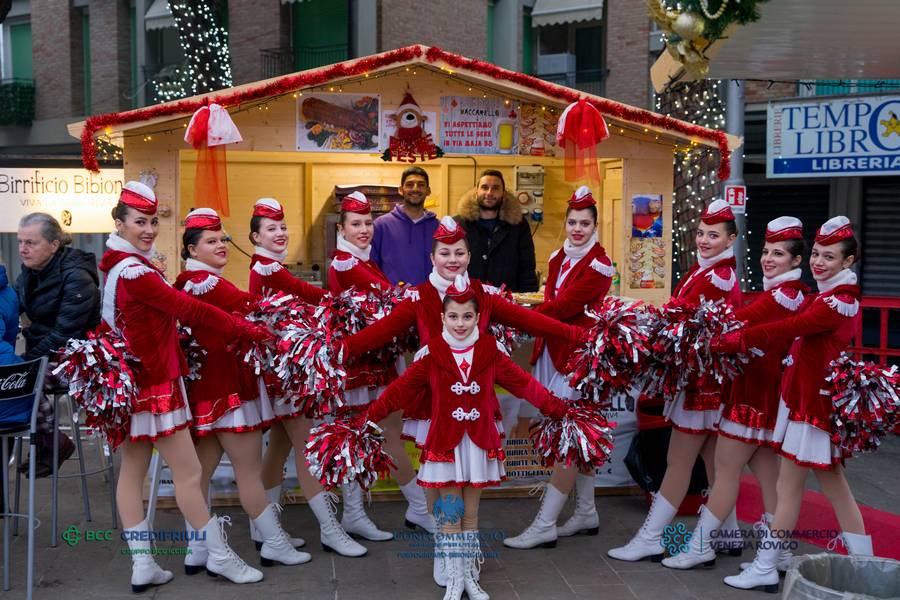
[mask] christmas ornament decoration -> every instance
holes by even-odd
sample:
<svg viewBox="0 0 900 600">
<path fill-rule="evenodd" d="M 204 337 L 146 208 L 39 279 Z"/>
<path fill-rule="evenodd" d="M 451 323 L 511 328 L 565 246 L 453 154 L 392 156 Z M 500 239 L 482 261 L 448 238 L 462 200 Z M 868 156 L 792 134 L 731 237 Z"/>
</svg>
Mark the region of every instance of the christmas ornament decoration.
<svg viewBox="0 0 900 600">
<path fill-rule="evenodd" d="M 100 431 L 114 449 L 126 439 L 134 402 L 139 393 L 133 370 L 139 359 L 129 351 L 126 341 L 117 332 L 104 329 L 87 333 L 87 339 L 70 339 L 60 352 L 61 358 L 60 364 L 54 369 L 53 374 L 61 376 L 68 384 L 69 394 L 84 411 L 86 425 L 90 428 Z"/>
<path fill-rule="evenodd" d="M 565 180 L 574 181 L 586 178 L 598 184 L 601 178 L 597 162 L 596 145 L 609 137 L 608 128 L 599 110 L 585 99 L 580 99 L 567 107 L 560 116 L 557 127 L 557 143 L 565 152 Z"/>
<path fill-rule="evenodd" d="M 229 216 L 227 180 L 227 165 L 224 145 L 244 141 L 226 109 L 215 103 L 196 109 L 187 127 L 184 138 L 194 149 L 198 150 L 194 192 L 194 206 L 208 206 L 224 216 Z"/>
<path fill-rule="evenodd" d="M 425 131 L 424 126 L 426 117 L 420 107 L 411 94 L 407 90 L 396 113 L 397 131 L 395 135 L 390 136 L 388 147 L 381 156 L 384 161 L 396 160 L 402 162 L 414 163 L 418 160 L 424 161 L 441 157 L 444 153 L 442 149 L 435 145 L 431 135 Z"/>
<path fill-rule="evenodd" d="M 366 419 L 365 414 L 341 414 L 334 422 L 320 425 L 312 429 L 306 447 L 305 456 L 311 472 L 325 488 L 329 489 L 356 481 L 363 489 L 370 489 L 381 476 L 387 476 L 391 467 L 396 468 L 391 458 L 383 449 L 384 440 L 381 428 Z"/>
<path fill-rule="evenodd" d="M 559 464 L 567 466 L 575 466 L 580 470 L 592 470 L 608 462 L 613 446 L 613 430 L 617 423 L 607 421 L 602 415 L 598 406 L 579 402 L 568 402 L 566 413 L 560 420 L 546 417 L 532 429 L 530 434 L 535 452 L 540 458 L 542 464 L 549 467 Z"/>
<path fill-rule="evenodd" d="M 827 392 L 832 399 L 832 444 L 840 448 L 843 457 L 849 457 L 856 453 L 875 451 L 886 434 L 891 433 L 897 425 L 900 414 L 900 374 L 896 365 L 885 367 L 866 361 L 856 361 L 850 353 L 844 352 L 829 364 Z"/>
<path fill-rule="evenodd" d="M 209 102 L 214 102 L 226 107 L 233 107 L 296 92 L 300 90 L 347 78 L 362 76 L 367 73 L 422 58 L 429 63 L 442 63 L 445 69 L 463 69 L 501 81 L 507 81 L 536 91 L 558 101 L 569 103 L 579 100 L 581 94 L 574 90 L 521 73 L 508 70 L 484 61 L 468 58 L 433 47 L 414 45 L 355 60 L 338 63 L 319 69 L 284 76 L 255 85 L 224 91 L 206 98 L 181 100 L 131 111 L 91 116 L 85 122 L 81 133 L 82 161 L 87 170 L 99 172 L 95 135 L 106 128 L 164 117 L 176 118 L 191 113 Z M 657 128 L 690 137 L 715 143 L 719 149 L 719 167 L 717 175 L 719 179 L 727 179 L 730 173 L 728 139 L 726 133 L 699 126 L 607 99 L 592 98 L 588 101 L 606 117 Z"/>
</svg>

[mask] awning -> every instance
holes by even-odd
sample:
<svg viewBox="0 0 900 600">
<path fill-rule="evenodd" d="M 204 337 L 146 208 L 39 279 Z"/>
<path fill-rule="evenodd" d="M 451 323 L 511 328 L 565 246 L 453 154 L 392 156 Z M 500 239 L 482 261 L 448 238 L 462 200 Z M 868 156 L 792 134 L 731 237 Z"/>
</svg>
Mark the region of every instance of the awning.
<svg viewBox="0 0 900 600">
<path fill-rule="evenodd" d="M 575 0 L 536 0 L 534 7 L 531 14 L 533 27 L 571 23 L 592 20 L 602 20 L 603 1 Z"/>
<path fill-rule="evenodd" d="M 175 22 L 169 7 L 168 0 L 154 0 L 144 17 L 146 30 L 156 30 L 175 26 Z"/>
</svg>

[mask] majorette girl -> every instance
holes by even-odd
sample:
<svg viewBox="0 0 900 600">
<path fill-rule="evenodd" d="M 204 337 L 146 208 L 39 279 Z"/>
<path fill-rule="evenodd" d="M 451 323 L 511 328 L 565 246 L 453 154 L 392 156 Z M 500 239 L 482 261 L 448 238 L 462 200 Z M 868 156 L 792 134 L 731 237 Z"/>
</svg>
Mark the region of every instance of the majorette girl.
<svg viewBox="0 0 900 600">
<path fill-rule="evenodd" d="M 377 423 L 391 413 L 408 406 L 427 389 L 429 393 L 432 424 L 425 439 L 418 478 L 419 485 L 435 490 L 435 502 L 439 496 L 448 503 L 463 501 L 464 507 L 462 519 L 444 519 L 440 534 L 435 536 L 435 557 L 445 563 L 446 591 L 444 600 L 460 600 L 464 590 L 471 600 L 487 600 L 490 596 L 478 585 L 479 557 L 478 508 L 482 488 L 498 485 L 505 477 L 502 443 L 497 417 L 500 408 L 494 389 L 495 383 L 532 403 L 549 417 L 560 418 L 566 413 L 565 404 L 520 368 L 500 350 L 494 337 L 479 332 L 479 297 L 463 275 L 457 275 L 456 280 L 446 291 L 442 304 L 443 329 L 440 336 L 433 336 L 420 352 L 420 358 L 369 407 L 368 419 Z"/>
<path fill-rule="evenodd" d="M 204 485 L 200 483 L 201 466 L 187 427 L 191 425 L 191 415 L 182 379 L 188 368 L 178 345 L 175 318 L 185 324 L 209 332 L 209 344 L 224 345 L 240 338 L 262 340 L 270 338 L 268 332 L 172 288 L 151 261 L 159 226 L 156 196 L 150 188 L 138 182 L 127 182 L 112 213 L 117 231 L 110 234 L 100 268 L 106 275 L 103 292 L 102 315 L 104 326 L 119 331 L 141 363 L 134 369 L 139 391 L 122 445 L 122 458 L 117 487 L 117 500 L 125 534 L 132 553 L 132 589 L 136 592 L 171 581 L 172 573 L 159 568 L 150 552 L 149 525 L 143 510 L 143 485 L 153 449 L 157 449 L 171 469 L 178 506 L 190 526 L 204 538 L 208 552 L 204 566 L 209 572 L 223 576 L 236 583 L 248 583 L 262 580 L 262 573 L 248 566 L 227 545 L 222 523 L 231 523 L 228 517 L 210 517 Z"/>
<path fill-rule="evenodd" d="M 344 340 L 344 356 L 350 359 L 383 346 L 413 326 L 417 328 L 421 345 L 426 345 L 433 339 L 440 337 L 442 329 L 442 303 L 448 289 L 458 275 L 464 275 L 471 258 L 464 231 L 451 217 L 444 217 L 435 233 L 431 256 L 434 267 L 427 282 L 406 291 L 406 297 L 388 316 Z M 497 322 L 545 339 L 554 339 L 566 344 L 575 343 L 584 329 L 563 323 L 534 311 L 523 308 L 506 300 L 497 294 L 497 289 L 473 279 L 469 284 L 476 297 L 479 308 L 478 330 L 484 335 L 492 322 Z M 425 443 L 431 422 L 431 402 L 426 389 L 414 401 L 406 403 L 403 413 L 403 436 L 420 446 Z M 442 561 L 435 560 L 434 577 L 438 585 L 445 585 Z M 433 505 L 437 493 L 426 489 L 429 504 Z M 493 416 L 499 420 L 503 417 L 499 411 Z M 389 452 L 393 454 L 401 450 L 390 447 Z"/>
<path fill-rule="evenodd" d="M 693 468 L 698 455 L 703 455 L 709 482 L 714 482 L 714 466 L 715 434 L 721 408 L 723 386 L 714 381 L 698 380 L 689 385 L 687 391 L 665 406 L 664 414 L 673 426 L 667 454 L 667 468 L 660 489 L 654 496 L 650 510 L 641 528 L 625 546 L 610 549 L 607 554 L 616 560 L 637 561 L 648 558 L 658 562 L 662 557 L 661 537 L 664 527 L 670 523 L 687 492 Z M 710 301 L 723 299 L 734 306 L 740 306 L 741 296 L 735 271 L 735 262 L 732 248 L 737 232 L 734 216 L 728 204 L 722 200 L 715 200 L 703 212 L 696 233 L 697 261 L 678 283 L 673 298 L 683 302 L 696 303 L 703 299 Z M 731 533 L 739 528 L 733 510 L 720 529 Z M 722 539 L 737 539 L 735 552 L 739 552 L 740 538 L 732 533 Z"/>
<path fill-rule="evenodd" d="M 792 318 L 736 331 L 726 335 L 715 347 L 723 351 L 735 351 L 752 347 L 768 347 L 800 339 L 791 349 L 792 364 L 785 371 L 773 440 L 777 452 L 782 455 L 777 484 L 777 506 L 769 529 L 764 530 L 755 560 L 741 574 L 725 578 L 725 584 L 746 590 L 762 586 L 768 591 L 777 591 L 779 577 L 777 567 L 787 549 L 788 535 L 797 522 L 809 469 L 813 468 L 820 485 L 831 503 L 841 527 L 844 545 L 851 555 L 872 555 L 872 539 L 866 534 L 861 512 L 845 479 L 842 453 L 831 441 L 831 398 L 822 392 L 829 365 L 849 344 L 858 318 L 860 293 L 856 275 L 851 269 L 858 256 L 858 243 L 848 218 L 840 215 L 829 220 L 818 229 L 810 259 L 810 267 L 820 293 L 803 313 Z"/>
<path fill-rule="evenodd" d="M 764 352 L 763 356 L 752 355 L 742 374 L 733 380 L 719 424 L 715 456 L 715 480 L 706 505 L 702 507 L 700 517 L 691 539 L 689 550 L 664 559 L 663 565 L 671 568 L 686 569 L 702 564 L 711 565 L 715 559 L 715 546 L 723 541 L 712 536 L 736 505 L 742 470 L 748 464 L 760 483 L 765 510 L 762 521 L 768 524 L 775 509 L 778 460 L 770 446 L 778 412 L 781 384 L 782 363 L 789 352 L 792 340 L 785 339 L 758 348 Z M 782 321 L 799 314 L 808 298 L 809 288 L 800 281 L 803 256 L 806 249 L 801 221 L 793 217 L 783 216 L 768 223 L 760 261 L 762 269 L 764 291 L 750 304 L 735 311 L 736 317 L 751 326 Z"/>
<path fill-rule="evenodd" d="M 337 248 L 328 272 L 328 286 L 331 293 L 338 294 L 353 287 L 361 291 L 388 291 L 393 285 L 370 258 L 372 236 L 374 232 L 371 205 L 363 193 L 356 191 L 342 199 L 337 237 Z M 416 473 L 404 448 L 402 437 L 402 421 L 398 413 L 383 423 L 385 437 L 396 466 L 391 472 L 409 505 L 405 515 L 407 524 L 417 525 L 430 532 L 435 530 L 434 518 L 428 511 L 424 492 L 415 482 Z M 350 361 L 346 368 L 345 400 L 348 405 L 362 411 L 406 366 L 401 356 L 395 364 L 385 365 L 372 361 L 360 360 Z M 363 493 L 357 482 L 341 485 L 344 502 L 344 512 L 341 523 L 345 530 L 373 541 L 393 540 L 393 534 L 379 529 L 364 512 Z"/>
<path fill-rule="evenodd" d="M 209 481 L 223 454 L 227 453 L 233 467 L 242 505 L 263 542 L 259 552 L 263 566 L 270 566 L 275 561 L 293 566 L 307 562 L 312 558 L 308 553 L 296 551 L 279 520 L 280 504 L 267 500 L 261 477 L 262 449 L 262 429 L 274 420 L 271 404 L 258 378 L 247 365 L 243 365 L 233 350 L 213 346 L 208 348 L 197 380 L 188 382 L 189 401 L 194 418 L 192 426 L 197 453 L 202 467 L 202 482 Z M 240 290 L 221 275 L 228 262 L 228 243 L 218 214 L 211 208 L 201 208 L 188 213 L 184 223 L 182 257 L 185 261 L 185 270 L 176 278 L 175 287 L 231 314 L 245 315 L 253 310 L 259 297 Z M 188 575 L 203 571 L 207 552 L 204 540 L 194 539 L 189 542 L 190 553 L 185 558 L 185 568 Z M 199 329 L 193 333 L 202 346 L 206 332 Z"/>
<path fill-rule="evenodd" d="M 351 538 L 335 517 L 337 496 L 331 492 L 325 491 L 317 479 L 311 475 L 304 457 L 304 451 L 312 424 L 311 420 L 298 411 L 293 402 L 279 402 L 279 398 L 272 398 L 274 411 L 279 420 L 269 430 L 269 441 L 263 461 L 263 482 L 269 502 L 279 502 L 282 492 L 284 464 L 293 446 L 295 450 L 296 470 L 301 489 L 320 526 L 320 541 L 325 551 L 334 551 L 344 556 L 359 557 L 367 553 L 366 548 Z M 294 276 L 284 267 L 289 239 L 284 210 L 275 198 L 262 198 L 256 201 L 250 222 L 250 241 L 255 247 L 250 267 L 249 292 L 259 295 L 280 292 L 289 293 L 310 304 L 318 304 L 326 292 Z M 251 535 L 259 547 L 262 541 L 251 522 Z M 294 546 L 303 540 L 294 537 Z"/>
<path fill-rule="evenodd" d="M 611 286 L 614 267 L 596 237 L 597 213 L 596 203 L 588 187 L 582 186 L 570 196 L 565 225 L 567 238 L 562 248 L 554 252 L 550 258 L 543 302 L 535 311 L 574 325 L 589 327 L 593 320 L 584 314 L 585 307 L 601 302 Z M 504 538 L 504 545 L 515 548 L 533 548 L 539 545 L 555 547 L 557 536 L 571 536 L 584 531 L 594 536 L 598 531 L 599 523 L 594 496 L 595 472 L 579 473 L 576 468 L 557 465 L 545 490 L 539 511 L 533 522 L 518 536 Z M 580 398 L 579 393 L 570 386 L 565 374 L 565 366 L 572 352 L 572 346 L 553 339 L 546 341 L 540 337 L 536 342 L 531 360 L 534 365 L 533 376 L 553 393 L 563 399 Z M 556 526 L 557 518 L 574 485 L 576 492 L 576 507 L 572 516 L 561 528 Z M 519 413 L 520 418 L 525 414 L 523 406 Z"/>
</svg>

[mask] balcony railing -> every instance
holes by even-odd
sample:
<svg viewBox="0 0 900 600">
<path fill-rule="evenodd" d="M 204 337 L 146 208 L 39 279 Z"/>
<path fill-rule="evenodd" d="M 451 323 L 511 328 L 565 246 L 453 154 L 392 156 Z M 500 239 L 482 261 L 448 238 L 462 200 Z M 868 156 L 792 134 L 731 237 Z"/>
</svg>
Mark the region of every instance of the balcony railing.
<svg viewBox="0 0 900 600">
<path fill-rule="evenodd" d="M 563 73 L 542 74 L 536 75 L 540 78 L 550 82 L 562 85 L 588 93 L 596 95 L 603 95 L 603 81 L 608 71 L 605 69 L 590 69 L 586 70 L 579 70 Z"/>
<path fill-rule="evenodd" d="M 30 79 L 5 79 L 0 81 L 0 125 L 6 126 L 10 125 L 29 126 L 34 121 L 35 105 L 35 88 L 34 81 Z"/>
<path fill-rule="evenodd" d="M 266 79 L 294 72 L 331 64 L 345 60 L 349 57 L 349 49 L 347 45 L 333 45 L 329 46 L 282 48 L 264 49 L 260 51 L 261 57 L 261 78 Z"/>
</svg>

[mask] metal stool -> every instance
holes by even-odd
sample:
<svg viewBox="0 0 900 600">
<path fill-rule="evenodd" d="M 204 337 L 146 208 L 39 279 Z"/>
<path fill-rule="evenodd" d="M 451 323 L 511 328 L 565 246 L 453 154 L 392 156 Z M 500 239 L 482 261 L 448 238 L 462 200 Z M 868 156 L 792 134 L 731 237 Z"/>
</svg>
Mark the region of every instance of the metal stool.
<svg viewBox="0 0 900 600">
<path fill-rule="evenodd" d="M 87 483 L 87 476 L 103 473 L 109 485 L 112 529 L 118 528 L 118 519 L 116 503 L 114 462 L 111 449 L 102 437 L 98 438 L 99 457 L 101 466 L 92 470 L 86 470 L 77 409 L 66 388 L 53 388 L 46 393 L 53 399 L 54 420 L 53 425 L 53 466 L 51 484 L 51 532 L 52 536 L 51 547 L 58 546 L 58 480 L 79 477 L 81 481 L 81 488 L 85 520 L 92 521 Z M 59 475 L 58 470 L 59 446 L 58 432 L 60 420 L 59 401 L 61 396 L 65 398 L 71 425 L 71 432 L 76 449 L 79 470 L 73 474 Z"/>
</svg>

